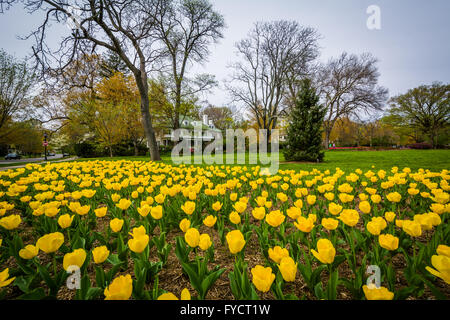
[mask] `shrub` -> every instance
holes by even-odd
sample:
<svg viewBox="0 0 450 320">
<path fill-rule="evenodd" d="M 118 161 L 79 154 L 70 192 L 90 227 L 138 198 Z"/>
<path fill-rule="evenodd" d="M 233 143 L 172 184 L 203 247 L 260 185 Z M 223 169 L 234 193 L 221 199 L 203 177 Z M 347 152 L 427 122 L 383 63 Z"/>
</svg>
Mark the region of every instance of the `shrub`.
<svg viewBox="0 0 450 320">
<path fill-rule="evenodd" d="M 429 143 L 425 142 L 420 142 L 422 143 L 415 143 L 407 146 L 411 149 L 432 149 L 433 146 Z"/>
</svg>

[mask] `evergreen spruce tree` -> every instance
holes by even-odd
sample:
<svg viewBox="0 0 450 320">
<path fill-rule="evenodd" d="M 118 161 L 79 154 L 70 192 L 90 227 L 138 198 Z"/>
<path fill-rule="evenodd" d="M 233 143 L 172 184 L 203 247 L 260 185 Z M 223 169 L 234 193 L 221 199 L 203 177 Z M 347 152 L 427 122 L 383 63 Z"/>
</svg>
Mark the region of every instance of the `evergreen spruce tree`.
<svg viewBox="0 0 450 320">
<path fill-rule="evenodd" d="M 323 161 L 324 155 L 322 148 L 322 125 L 326 110 L 323 106 L 318 104 L 319 98 L 309 78 L 301 81 L 301 86 L 296 98 L 295 104 L 291 112 L 289 124 L 287 131 L 287 143 L 284 152 L 284 156 L 287 161 Z"/>
</svg>

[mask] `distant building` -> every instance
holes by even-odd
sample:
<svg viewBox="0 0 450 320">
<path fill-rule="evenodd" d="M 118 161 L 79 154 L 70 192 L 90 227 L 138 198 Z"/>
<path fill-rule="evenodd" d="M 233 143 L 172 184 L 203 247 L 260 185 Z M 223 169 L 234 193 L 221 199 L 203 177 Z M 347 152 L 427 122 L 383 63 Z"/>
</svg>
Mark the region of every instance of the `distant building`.
<svg viewBox="0 0 450 320">
<path fill-rule="evenodd" d="M 221 130 L 215 127 L 212 120 L 208 120 L 208 115 L 203 115 L 203 120 L 197 120 L 186 116 L 183 120 L 180 120 L 179 139 L 189 140 L 193 141 L 192 146 L 196 146 L 203 145 L 203 143 L 212 141 L 215 134 L 221 133 Z M 173 128 L 167 127 L 159 131 L 156 138 L 158 145 L 168 146 L 171 145 L 171 141 L 178 142 L 174 141 L 175 137 Z M 201 126 L 201 132 L 196 132 L 195 129 L 199 128 Z"/>
</svg>

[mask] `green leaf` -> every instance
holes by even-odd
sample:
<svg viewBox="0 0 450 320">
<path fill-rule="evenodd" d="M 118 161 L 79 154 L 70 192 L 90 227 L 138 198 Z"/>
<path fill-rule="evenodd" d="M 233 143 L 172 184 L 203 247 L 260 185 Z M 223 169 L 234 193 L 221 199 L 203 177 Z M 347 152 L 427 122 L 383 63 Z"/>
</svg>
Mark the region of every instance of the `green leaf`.
<svg viewBox="0 0 450 320">
<path fill-rule="evenodd" d="M 19 300 L 41 300 L 45 298 L 46 296 L 45 292 L 43 288 L 35 288 L 35 289 L 18 297 Z"/>
</svg>

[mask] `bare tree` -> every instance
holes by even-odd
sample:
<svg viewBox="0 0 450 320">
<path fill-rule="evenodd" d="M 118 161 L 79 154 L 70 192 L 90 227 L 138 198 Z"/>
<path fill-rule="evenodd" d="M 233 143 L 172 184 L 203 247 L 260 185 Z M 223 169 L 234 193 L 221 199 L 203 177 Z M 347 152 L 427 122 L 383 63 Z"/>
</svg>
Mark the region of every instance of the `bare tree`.
<svg viewBox="0 0 450 320">
<path fill-rule="evenodd" d="M 165 10 L 157 12 L 155 18 L 158 37 L 164 45 L 164 52 L 169 62 L 169 70 L 171 75 L 172 91 L 170 95 L 173 99 L 174 109 L 172 121 L 172 125 L 174 129 L 179 128 L 180 112 L 183 97 L 195 95 L 197 93 L 210 90 L 216 83 L 213 75 L 203 74 L 198 75 L 193 79 L 188 80 L 186 76 L 189 66 L 194 63 L 201 63 L 205 62 L 209 54 L 209 45 L 216 42 L 223 37 L 222 32 L 225 26 L 224 17 L 214 10 L 209 0 L 167 0 Z"/>
<path fill-rule="evenodd" d="M 17 116 L 22 111 L 23 111 L 29 101 L 29 95 L 35 81 L 35 76 L 27 66 L 25 62 L 20 62 L 15 60 L 14 57 L 1 50 L 0 51 L 0 129 L 4 126 L 7 121 L 11 120 L 13 116 Z"/>
<path fill-rule="evenodd" d="M 140 94 L 142 121 L 146 138 L 149 144 L 151 160 L 161 160 L 152 125 L 152 117 L 149 110 L 148 83 L 148 73 L 153 63 L 159 56 L 160 51 L 155 48 L 155 12 L 164 12 L 166 1 L 162 0 L 92 0 L 74 1 L 72 7 L 67 0 L 21 0 L 14 1 L 8 0 L 1 6 L 2 12 L 10 4 L 16 2 L 22 2 L 30 13 L 44 12 L 44 20 L 38 28 L 25 38 L 35 38 L 33 49 L 34 56 L 43 74 L 62 74 L 71 63 L 85 53 L 93 53 L 99 48 L 107 49 L 117 54 L 134 76 Z M 70 33 L 61 40 L 56 50 L 51 49 L 46 40 L 52 22 L 65 23 L 71 22 L 74 27 Z"/>
<path fill-rule="evenodd" d="M 338 119 L 345 116 L 349 117 L 352 116 L 359 118 L 361 112 L 368 114 L 374 111 L 378 111 L 382 110 L 388 96 L 388 89 L 377 85 L 379 74 L 378 70 L 376 66 L 377 60 L 372 55 L 365 53 L 359 56 L 344 52 L 341 56 L 336 59 L 332 59 L 320 69 L 317 79 L 317 84 L 320 94 L 322 100 L 327 109 L 327 114 L 324 121 L 325 141 L 326 148 L 328 148 L 330 135 L 335 124 Z"/>
<path fill-rule="evenodd" d="M 297 22 L 281 20 L 270 22 L 257 22 L 247 37 L 236 44 L 237 51 L 242 60 L 231 65 L 233 72 L 231 80 L 225 85 L 234 101 L 243 103 L 251 112 L 255 118 L 260 129 L 272 129 L 276 127 L 277 119 L 287 106 L 282 100 L 288 95 L 295 96 L 298 81 L 307 68 L 307 64 L 313 60 L 318 54 L 317 41 L 318 35 L 314 29 L 300 26 Z M 234 83 L 241 84 L 236 87 Z"/>
</svg>

